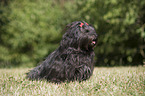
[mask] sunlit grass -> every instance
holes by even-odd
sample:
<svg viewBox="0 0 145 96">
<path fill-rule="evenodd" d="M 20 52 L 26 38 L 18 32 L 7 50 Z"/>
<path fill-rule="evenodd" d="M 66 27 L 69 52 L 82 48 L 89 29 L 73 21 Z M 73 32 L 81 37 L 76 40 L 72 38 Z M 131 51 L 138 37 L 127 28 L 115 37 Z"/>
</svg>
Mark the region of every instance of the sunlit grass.
<svg viewBox="0 0 145 96">
<path fill-rule="evenodd" d="M 113 96 L 113 95 L 118 96 L 128 96 L 126 95 L 133 96 L 145 96 L 145 67 L 139 66 L 141 67 L 121 67 L 107 68 L 103 67 L 99 68 L 95 68 L 93 76 L 88 80 L 80 83 L 78 82 L 74 82 L 58 84 L 50 83 L 46 81 L 30 81 L 25 78 L 25 73 L 28 72 L 29 69 L 26 68 L 22 69 L 0 69 L 0 95 L 5 96 L 18 96 L 18 95 L 22 96 L 26 95 L 26 96 L 30 95 L 37 96 L 35 95 L 48 96 L 52 95 L 55 96 L 83 96 L 81 95 L 88 96 Z"/>
</svg>

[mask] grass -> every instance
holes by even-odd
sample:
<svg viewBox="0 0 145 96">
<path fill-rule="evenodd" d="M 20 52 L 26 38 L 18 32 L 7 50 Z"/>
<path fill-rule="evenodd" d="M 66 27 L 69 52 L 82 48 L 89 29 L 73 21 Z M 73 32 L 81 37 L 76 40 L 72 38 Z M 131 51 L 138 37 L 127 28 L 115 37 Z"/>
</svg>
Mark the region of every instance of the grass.
<svg viewBox="0 0 145 96">
<path fill-rule="evenodd" d="M 95 68 L 93 76 L 88 80 L 80 83 L 78 82 L 74 82 L 58 84 L 50 83 L 46 81 L 30 81 L 25 78 L 25 73 L 28 72 L 29 69 L 28 68 L 12 69 L 0 69 L 0 96 L 33 96 L 81 96 L 128 96 L 145 96 L 145 67 L 139 66 L 141 67 L 117 67 L 107 68 L 103 67 L 99 68 Z"/>
</svg>

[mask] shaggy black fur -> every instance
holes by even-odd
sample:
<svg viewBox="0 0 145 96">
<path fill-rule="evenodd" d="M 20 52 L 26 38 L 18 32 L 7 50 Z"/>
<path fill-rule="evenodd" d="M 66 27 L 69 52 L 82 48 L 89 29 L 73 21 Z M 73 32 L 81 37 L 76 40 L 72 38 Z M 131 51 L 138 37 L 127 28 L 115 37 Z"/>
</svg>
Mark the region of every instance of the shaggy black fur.
<svg viewBox="0 0 145 96">
<path fill-rule="evenodd" d="M 65 34 L 64 34 L 60 44 L 59 48 L 57 49 L 49 55 L 44 62 L 32 70 L 28 73 L 27 74 L 27 78 L 34 80 L 37 80 L 46 79 L 51 82 L 59 83 L 62 82 L 67 81 L 67 82 L 76 80 L 79 81 L 85 80 L 89 78 L 92 75 L 94 67 L 93 66 L 93 61 L 94 55 L 95 55 L 93 50 L 97 42 L 97 35 L 94 28 L 90 25 L 89 25 L 84 21 L 76 21 L 69 24 L 67 25 Z"/>
</svg>

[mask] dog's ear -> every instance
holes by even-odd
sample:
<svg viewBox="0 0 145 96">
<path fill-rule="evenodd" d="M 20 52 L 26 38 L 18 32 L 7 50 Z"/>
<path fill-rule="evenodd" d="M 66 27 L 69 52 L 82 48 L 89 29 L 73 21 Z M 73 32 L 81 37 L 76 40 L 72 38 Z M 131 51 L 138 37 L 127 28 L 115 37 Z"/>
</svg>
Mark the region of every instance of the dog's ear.
<svg viewBox="0 0 145 96">
<path fill-rule="evenodd" d="M 78 50 L 90 50 L 88 48 L 89 42 L 88 38 L 84 36 L 82 39 L 81 37 L 78 43 Z"/>
</svg>

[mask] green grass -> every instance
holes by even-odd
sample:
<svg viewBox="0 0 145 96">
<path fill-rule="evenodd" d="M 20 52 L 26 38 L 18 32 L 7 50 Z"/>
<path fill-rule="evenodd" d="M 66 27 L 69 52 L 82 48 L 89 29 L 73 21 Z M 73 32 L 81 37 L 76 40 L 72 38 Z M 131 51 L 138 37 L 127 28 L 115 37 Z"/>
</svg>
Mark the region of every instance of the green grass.
<svg viewBox="0 0 145 96">
<path fill-rule="evenodd" d="M 32 95 L 35 96 L 39 95 L 44 96 L 114 96 L 145 96 L 145 67 L 139 66 L 141 67 L 117 67 L 107 68 L 103 67 L 99 68 L 95 68 L 93 76 L 88 80 L 80 83 L 78 82 L 74 82 L 58 84 L 50 83 L 46 81 L 30 81 L 25 78 L 25 73 L 28 72 L 29 69 L 28 68 L 12 69 L 0 69 L 0 96 L 19 96 L 17 95 L 24 96 L 28 96 Z"/>
</svg>

